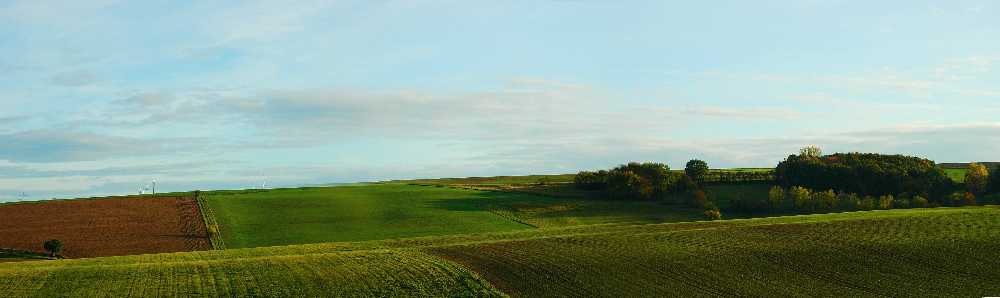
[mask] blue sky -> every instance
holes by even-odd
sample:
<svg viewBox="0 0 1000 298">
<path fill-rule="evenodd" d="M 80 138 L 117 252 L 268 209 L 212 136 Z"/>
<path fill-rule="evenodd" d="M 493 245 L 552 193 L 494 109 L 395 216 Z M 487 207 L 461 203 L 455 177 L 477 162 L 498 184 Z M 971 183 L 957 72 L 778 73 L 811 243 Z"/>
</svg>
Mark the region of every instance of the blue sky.
<svg viewBox="0 0 1000 298">
<path fill-rule="evenodd" d="M 246 188 L 266 180 L 271 186 L 406 178 L 573 172 L 636 160 L 665 162 L 674 168 L 695 157 L 718 167 L 770 167 L 805 144 L 817 144 L 828 152 L 857 151 L 913 154 L 944 162 L 995 160 L 1000 143 L 1000 4 L 990 1 L 602 1 L 295 1 L 255 2 L 111 1 L 0 1 L 0 192 L 0 200 L 29 199 L 131 193 L 154 178 L 163 190 Z"/>
</svg>

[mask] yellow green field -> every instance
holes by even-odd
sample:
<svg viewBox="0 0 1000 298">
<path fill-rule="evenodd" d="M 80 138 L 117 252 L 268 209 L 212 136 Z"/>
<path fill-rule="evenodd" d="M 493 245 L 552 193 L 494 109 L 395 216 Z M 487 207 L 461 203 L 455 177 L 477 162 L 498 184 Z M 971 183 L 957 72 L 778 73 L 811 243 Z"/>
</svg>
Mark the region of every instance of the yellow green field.
<svg viewBox="0 0 1000 298">
<path fill-rule="evenodd" d="M 523 297 L 550 296 L 712 296 L 723 295 L 776 296 L 874 296 L 979 297 L 1000 292 L 1000 271 L 996 270 L 1000 252 L 1000 207 L 975 207 L 895 210 L 737 220 L 643 225 L 600 225 L 360 242 L 346 242 L 215 251 L 0 264 L 0 296 L 37 297 L 56 295 L 87 296 L 301 296 L 484 296 L 507 295 Z"/>
</svg>

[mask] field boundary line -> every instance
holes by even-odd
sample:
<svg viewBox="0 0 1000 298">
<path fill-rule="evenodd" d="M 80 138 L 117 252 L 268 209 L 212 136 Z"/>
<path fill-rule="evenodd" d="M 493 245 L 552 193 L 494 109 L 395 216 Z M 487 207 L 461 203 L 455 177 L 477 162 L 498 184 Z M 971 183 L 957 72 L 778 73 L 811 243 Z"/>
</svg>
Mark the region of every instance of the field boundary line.
<svg viewBox="0 0 1000 298">
<path fill-rule="evenodd" d="M 221 234 L 221 229 L 217 221 L 214 211 L 208 204 L 204 196 L 199 195 L 195 195 L 198 207 L 206 226 L 213 249 L 218 250 L 225 250 L 226 246 Z"/>
</svg>

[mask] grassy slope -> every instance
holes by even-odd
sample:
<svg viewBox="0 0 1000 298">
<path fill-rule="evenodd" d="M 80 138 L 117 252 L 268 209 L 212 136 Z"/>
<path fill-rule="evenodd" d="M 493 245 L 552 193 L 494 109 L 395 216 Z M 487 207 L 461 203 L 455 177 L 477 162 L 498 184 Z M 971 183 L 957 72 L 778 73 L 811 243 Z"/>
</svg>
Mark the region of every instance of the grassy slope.
<svg viewBox="0 0 1000 298">
<path fill-rule="evenodd" d="M 402 185 L 368 185 L 325 188 L 290 189 L 230 195 L 212 195 L 207 197 L 207 203 L 215 211 L 217 220 L 221 226 L 221 233 L 228 248 L 236 248 L 341 241 L 354 241 L 449 234 L 477 233 L 521 229 L 530 227 L 501 217 L 480 206 L 486 201 L 506 199 L 525 195 L 476 192 L 476 191 Z"/>
<path fill-rule="evenodd" d="M 1000 273 L 997 269 L 1000 252 L 996 248 L 1000 235 L 1000 208 L 967 209 L 961 210 L 904 210 L 881 212 L 863 212 L 847 220 L 792 224 L 765 224 L 768 220 L 755 220 L 759 225 L 723 228 L 711 225 L 686 230 L 660 231 L 653 227 L 632 233 L 617 233 L 561 238 L 548 238 L 436 248 L 435 253 L 464 264 L 514 296 L 537 297 L 560 295 L 588 297 L 615 296 L 840 296 L 980 296 L 1000 292 Z"/>
<path fill-rule="evenodd" d="M 477 296 L 498 294 L 483 278 L 516 296 L 706 296 L 716 294 L 762 296 L 982 296 L 1000 292 L 1000 271 L 995 270 L 1000 253 L 995 244 L 1000 240 L 1000 209 L 995 206 L 878 211 L 741 220 L 645 225 L 602 225 L 347 243 L 337 243 L 86 259 L 0 264 L 0 288 L 0 296 L 86 295 L 90 294 L 150 296 L 189 295 L 324 296 L 328 295 L 385 296 Z M 445 259 L 459 262 L 478 272 L 474 273 Z"/>
<path fill-rule="evenodd" d="M 698 210 L 664 204 L 659 202 L 622 202 L 574 197 L 555 197 L 516 192 L 486 191 L 438 186 L 419 186 L 400 184 L 375 184 L 370 185 L 323 188 L 290 189 L 220 195 L 206 195 L 207 201 L 221 227 L 221 233 L 227 248 L 238 248 L 343 241 L 356 241 L 439 235 L 493 232 L 539 227 L 556 227 L 591 224 L 604 224 L 659 223 L 701 220 Z"/>
</svg>

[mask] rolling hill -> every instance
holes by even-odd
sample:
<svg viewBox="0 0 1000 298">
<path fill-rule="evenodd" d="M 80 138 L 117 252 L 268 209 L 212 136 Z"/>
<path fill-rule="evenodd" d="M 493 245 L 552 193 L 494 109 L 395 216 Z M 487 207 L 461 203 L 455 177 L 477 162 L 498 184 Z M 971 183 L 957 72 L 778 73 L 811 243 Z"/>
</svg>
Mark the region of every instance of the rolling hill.
<svg viewBox="0 0 1000 298">
<path fill-rule="evenodd" d="M 213 251 L 0 264 L 1 296 L 95 295 L 136 296 L 191 295 L 218 296 L 242 295 L 263 296 L 528 296 L 715 296 L 723 294 L 758 296 L 902 296 L 940 297 L 985 296 L 1000 292 L 1000 271 L 996 270 L 1000 256 L 1000 207 L 975 207 L 895 210 L 705 222 L 634 225 L 599 225 L 373 241 L 332 243 Z"/>
</svg>

